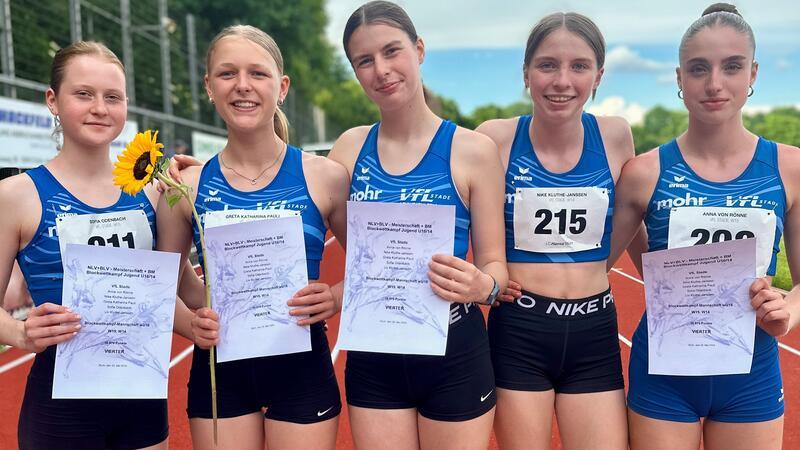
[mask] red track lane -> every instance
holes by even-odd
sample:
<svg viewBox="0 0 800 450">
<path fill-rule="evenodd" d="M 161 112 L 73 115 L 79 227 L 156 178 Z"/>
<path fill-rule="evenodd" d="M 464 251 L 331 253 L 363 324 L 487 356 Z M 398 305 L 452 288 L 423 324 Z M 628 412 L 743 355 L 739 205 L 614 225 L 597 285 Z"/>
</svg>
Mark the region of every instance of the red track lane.
<svg viewBox="0 0 800 450">
<path fill-rule="evenodd" d="M 0 409 L 4 413 L 0 422 L 0 449 L 16 449 L 16 426 L 26 378 L 31 362 L 27 362 L 0 374 Z M 191 353 L 171 369 L 169 385 L 170 449 L 191 449 L 191 439 L 185 411 L 188 375 L 191 364 Z M 780 354 L 787 408 L 784 431 L 784 449 L 800 448 L 800 414 L 797 410 L 800 405 L 800 357 L 782 349 Z M 613 271 L 610 277 L 618 314 L 620 334 L 629 340 L 633 333 L 644 310 L 644 294 L 642 285 Z M 344 268 L 343 250 L 335 243 L 327 246 L 323 260 L 321 281 L 333 284 L 342 279 Z M 346 408 L 342 409 L 337 440 L 337 449 L 354 449 Z M 346 352 L 339 352 L 334 365 L 342 393 L 342 401 L 345 405 L 343 387 Z M 18 350 L 13 349 L 0 355 L 0 367 L 25 355 Z M 338 316 L 328 322 L 329 329 L 328 333 L 330 345 L 333 350 L 338 330 Z M 188 341 L 176 335 L 172 349 L 172 359 L 189 346 Z M 622 271 L 639 279 L 632 265 L 626 256 L 616 267 Z M 792 336 L 782 339 L 781 342 L 800 350 L 800 333 L 794 332 Z M 627 366 L 630 354 L 629 346 L 621 341 L 623 368 L 627 381 Z M 562 448 L 557 436 L 557 429 L 554 424 L 551 448 L 556 449 Z M 489 448 L 498 449 L 493 435 Z"/>
</svg>

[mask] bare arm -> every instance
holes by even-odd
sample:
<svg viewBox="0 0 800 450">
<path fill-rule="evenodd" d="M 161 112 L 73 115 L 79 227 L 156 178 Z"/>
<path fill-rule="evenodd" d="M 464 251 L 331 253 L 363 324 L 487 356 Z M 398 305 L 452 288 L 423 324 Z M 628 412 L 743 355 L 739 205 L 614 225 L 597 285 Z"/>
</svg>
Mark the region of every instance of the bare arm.
<svg viewBox="0 0 800 450">
<path fill-rule="evenodd" d="M 476 132 L 458 132 L 454 138 L 453 147 L 453 159 L 457 164 L 454 168 L 454 179 L 461 195 L 465 198 L 462 180 L 466 183 L 472 228 L 471 236 L 474 260 L 474 265 L 455 256 L 435 255 L 430 265 L 429 277 L 433 291 L 443 299 L 453 302 L 463 302 L 484 301 L 490 294 L 496 282 L 502 293 L 508 282 L 505 253 L 503 210 L 504 190 L 503 171 L 494 141 Z"/>
<path fill-rule="evenodd" d="M 612 223 L 613 230 L 612 234 L 610 255 L 607 264 L 609 271 L 642 227 L 642 222 L 647 206 L 647 201 L 655 186 L 658 174 L 658 151 L 652 151 L 629 160 L 623 167 L 616 187 L 614 213 Z M 642 234 L 634 248 L 641 248 Z"/>
<path fill-rule="evenodd" d="M 171 208 L 167 203 L 165 196 L 161 196 L 158 206 L 157 223 L 158 238 L 157 243 L 157 250 L 181 253 L 181 260 L 184 261 L 179 279 L 178 296 L 191 308 L 199 308 L 205 304 L 204 293 L 198 289 L 198 282 L 194 273 L 188 273 L 186 268 L 192 240 L 192 217 L 191 208 L 186 199 L 182 199 Z M 196 168 L 191 168 L 184 171 L 183 177 L 190 180 L 196 193 L 196 185 L 200 170 Z"/>
<path fill-rule="evenodd" d="M 19 175 L 0 181 L 0 211 L 14 211 L 14 214 L 0 214 L 0 254 L 0 295 L 5 296 L 8 286 L 17 251 L 31 238 L 38 225 L 41 211 L 39 204 L 39 199 L 32 182 L 27 175 Z M 14 346 L 32 352 L 39 352 L 48 347 L 71 339 L 80 329 L 79 316 L 63 306 L 50 303 L 46 303 L 31 310 L 28 319 L 24 322 L 13 319 L 6 311 L 0 308 L 0 343 Z"/>
</svg>

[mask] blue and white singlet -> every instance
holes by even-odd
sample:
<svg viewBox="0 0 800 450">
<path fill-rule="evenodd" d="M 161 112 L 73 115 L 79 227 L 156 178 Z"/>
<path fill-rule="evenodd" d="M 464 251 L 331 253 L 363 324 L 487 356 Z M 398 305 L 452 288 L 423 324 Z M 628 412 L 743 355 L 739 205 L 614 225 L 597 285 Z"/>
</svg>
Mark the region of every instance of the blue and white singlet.
<svg viewBox="0 0 800 450">
<path fill-rule="evenodd" d="M 675 217 L 690 217 L 691 222 L 682 227 L 688 239 L 679 239 L 683 245 L 673 245 L 669 247 L 700 244 L 745 237 L 763 238 L 765 234 L 774 232 L 774 238 L 758 245 L 763 268 L 758 275 L 774 275 L 786 208 L 785 192 L 778 168 L 776 143 L 759 137 L 753 158 L 743 173 L 733 180 L 719 183 L 706 180 L 697 175 L 685 161 L 675 140 L 659 147 L 660 174 L 645 215 L 649 251 L 667 249 L 671 232 L 675 243 L 679 223 L 675 223 Z M 760 213 L 768 219 L 773 214 L 774 229 L 762 229 L 764 221 L 752 213 Z M 715 217 L 710 214 L 718 214 L 720 219 L 704 225 L 702 217 Z M 705 215 L 700 217 L 692 217 L 685 214 L 694 210 Z M 732 207 L 739 210 L 731 212 Z"/>
<path fill-rule="evenodd" d="M 465 260 L 468 249 L 470 222 L 470 212 L 463 202 L 452 179 L 450 161 L 452 140 L 457 127 L 453 122 L 443 120 L 432 140 L 428 149 L 418 165 L 406 174 L 400 175 L 393 175 L 386 172 L 381 165 L 378 153 L 377 141 L 380 122 L 373 125 L 361 149 L 354 166 L 350 190 L 350 201 L 368 201 L 394 203 L 417 203 L 455 206 L 455 228 L 454 255 Z"/>
<path fill-rule="evenodd" d="M 785 190 L 779 173 L 777 159 L 777 146 L 774 142 L 759 138 L 753 158 L 743 173 L 733 180 L 719 183 L 706 180 L 697 175 L 685 161 L 675 140 L 659 147 L 660 174 L 644 218 L 648 234 L 648 251 L 728 240 L 734 238 L 757 237 L 757 276 L 774 275 L 786 208 Z M 774 348 L 778 341 L 756 326 L 755 349 L 757 353 Z M 645 315 L 639 324 L 634 336 L 634 342 L 639 344 L 639 350 L 646 353 L 647 320 Z M 772 233 L 775 237 L 759 244 L 759 238 Z M 667 245 L 671 239 L 675 244 Z"/>
<path fill-rule="evenodd" d="M 33 181 L 38 193 L 41 204 L 42 212 L 39 225 L 32 239 L 16 256 L 33 300 L 37 306 L 47 302 L 62 304 L 63 270 L 57 227 L 57 219 L 81 215 L 113 213 L 139 210 L 143 211 L 150 228 L 151 240 L 155 237 L 155 212 L 149 200 L 143 191 L 134 196 L 121 192 L 117 203 L 105 208 L 95 208 L 85 204 L 65 189 L 44 165 L 25 172 Z M 88 239 L 89 244 L 93 239 L 98 245 L 120 245 L 120 236 L 93 236 Z M 134 247 L 133 239 L 126 240 L 123 233 L 122 244 Z M 103 239 L 102 244 L 95 241 Z"/>
<path fill-rule="evenodd" d="M 584 112 L 581 119 L 584 131 L 583 149 L 578 163 L 566 173 L 553 173 L 544 168 L 534 152 L 529 132 L 532 116 L 520 116 L 510 152 L 506 180 L 504 214 L 506 227 L 506 252 L 508 262 L 529 263 L 571 263 L 606 260 L 609 256 L 614 198 L 614 180 L 607 161 L 606 152 L 596 119 L 593 115 Z M 520 245 L 523 237 L 519 229 L 515 230 L 515 204 L 518 200 L 519 189 L 532 192 L 543 198 L 560 196 L 558 206 L 551 201 L 540 200 L 541 209 L 534 208 L 526 213 L 532 216 L 527 218 L 528 237 L 529 245 Z M 568 196 L 587 196 L 583 206 L 569 209 Z M 586 206 L 598 206 L 592 199 L 600 197 L 608 206 L 598 208 L 587 216 Z M 595 237 L 576 246 L 581 238 L 581 234 Z M 537 248 L 541 250 L 527 250 L 526 248 Z M 521 212 L 516 215 L 519 221 Z"/>
<path fill-rule="evenodd" d="M 320 277 L 320 263 L 324 247 L 324 241 L 327 230 L 323 217 L 309 194 L 302 163 L 302 150 L 287 144 L 285 157 L 274 179 L 265 187 L 256 191 L 245 192 L 234 189 L 227 181 L 220 170 L 219 159 L 217 154 L 207 162 L 202 170 L 198 184 L 198 192 L 195 204 L 198 214 L 202 218 L 206 212 L 230 210 L 275 210 L 286 209 L 300 212 L 303 226 L 308 276 L 311 281 Z M 198 227 L 193 219 L 192 223 L 194 242 L 202 265 L 203 258 Z"/>
</svg>

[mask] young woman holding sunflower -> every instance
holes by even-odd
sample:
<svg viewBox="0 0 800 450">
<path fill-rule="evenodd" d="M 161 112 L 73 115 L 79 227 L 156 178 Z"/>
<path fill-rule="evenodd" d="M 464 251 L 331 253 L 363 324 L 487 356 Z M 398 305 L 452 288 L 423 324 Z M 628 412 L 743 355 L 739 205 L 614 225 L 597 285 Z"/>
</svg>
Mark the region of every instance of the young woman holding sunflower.
<svg viewBox="0 0 800 450">
<path fill-rule="evenodd" d="M 257 210 L 272 202 L 301 213 L 304 229 L 309 284 L 288 301 L 294 315 L 306 315 L 297 325 L 311 325 L 312 350 L 307 352 L 229 362 L 216 365 L 220 448 L 262 449 L 266 443 L 269 448 L 334 448 L 340 405 L 339 393 L 322 321 L 335 314 L 336 308 L 330 286 L 316 281 L 329 222 L 338 236 L 343 232 L 334 225 L 343 224 L 349 179 L 344 168 L 329 160 L 308 154 L 288 144 L 288 128 L 280 107 L 288 92 L 290 80 L 284 73 L 281 53 L 273 39 L 257 28 L 239 25 L 225 28 L 209 45 L 205 80 L 208 96 L 227 126 L 228 142 L 224 149 L 204 165 L 184 167 L 176 177 L 192 189 L 192 200 L 200 216 L 207 212 L 231 209 Z M 191 320 L 196 346 L 189 384 L 188 414 L 195 448 L 210 448 L 212 444 L 212 410 L 210 398 L 209 347 L 219 342 L 218 315 L 208 308 L 199 308 Z M 158 219 L 159 249 L 188 253 L 193 237 L 199 256 L 203 257 L 199 236 L 199 225 L 194 220 L 189 202 L 178 202 L 174 208 L 164 208 Z M 180 292 L 189 304 L 200 306 L 205 301 L 201 293 L 185 291 L 182 280 Z"/>
<path fill-rule="evenodd" d="M 121 133 L 127 113 L 124 69 L 118 58 L 104 45 L 94 42 L 76 42 L 56 53 L 51 68 L 51 83 L 45 95 L 48 107 L 55 117 L 57 130 L 63 134 L 63 143 L 57 156 L 44 165 L 0 182 L 0 209 L 9 212 L 0 216 L 0 293 L 5 292 L 16 256 L 35 304 L 25 322 L 12 319 L 5 311 L 0 310 L 0 342 L 38 353 L 30 372 L 20 415 L 18 434 L 20 449 L 61 448 L 138 448 L 167 449 L 167 400 L 53 400 L 51 396 L 56 344 L 67 341 L 80 332 L 80 316 L 61 305 L 63 272 L 56 219 L 60 217 L 87 215 L 115 215 L 139 211 L 115 232 L 125 235 L 132 233 L 135 247 L 151 249 L 155 230 L 155 190 L 130 195 L 122 192 L 114 185 L 113 166 L 108 156 L 110 144 Z M 154 151 L 135 166 L 141 171 L 160 154 L 157 149 L 149 145 Z M 91 236 L 63 236 L 62 240 L 85 245 Z M 146 143 L 134 142 L 132 146 Z"/>
</svg>

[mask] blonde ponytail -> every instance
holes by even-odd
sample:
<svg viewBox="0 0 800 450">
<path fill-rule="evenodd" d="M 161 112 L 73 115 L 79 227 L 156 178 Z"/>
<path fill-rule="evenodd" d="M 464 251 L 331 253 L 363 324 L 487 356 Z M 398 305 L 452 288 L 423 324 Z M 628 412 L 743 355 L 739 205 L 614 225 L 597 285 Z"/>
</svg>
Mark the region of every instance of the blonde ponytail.
<svg viewBox="0 0 800 450">
<path fill-rule="evenodd" d="M 287 118 L 284 112 L 278 107 L 276 110 L 273 122 L 274 122 L 274 128 L 275 132 L 279 138 L 283 141 L 288 144 L 289 142 L 289 123 Z"/>
</svg>

